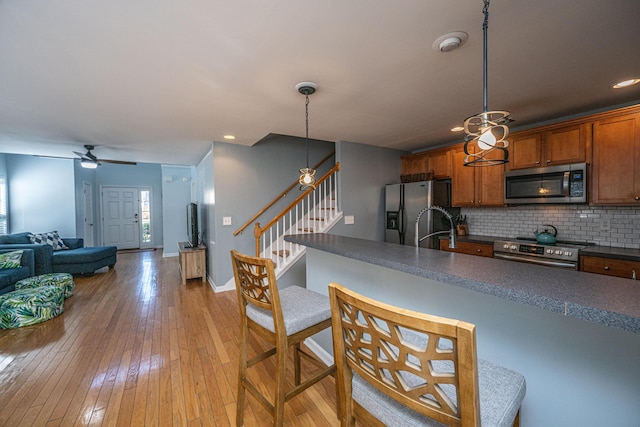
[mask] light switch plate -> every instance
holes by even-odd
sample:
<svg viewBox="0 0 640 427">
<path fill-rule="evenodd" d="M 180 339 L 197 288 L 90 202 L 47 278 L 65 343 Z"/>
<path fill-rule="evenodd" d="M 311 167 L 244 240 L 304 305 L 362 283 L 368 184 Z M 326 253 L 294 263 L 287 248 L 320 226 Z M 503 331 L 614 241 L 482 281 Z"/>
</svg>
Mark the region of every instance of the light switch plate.
<svg viewBox="0 0 640 427">
<path fill-rule="evenodd" d="M 232 217 L 228 216 L 224 217 L 223 218 L 223 225 L 232 225 Z"/>
<path fill-rule="evenodd" d="M 348 215 L 344 217 L 344 223 L 347 225 L 354 224 L 354 216 L 352 215 Z"/>
</svg>

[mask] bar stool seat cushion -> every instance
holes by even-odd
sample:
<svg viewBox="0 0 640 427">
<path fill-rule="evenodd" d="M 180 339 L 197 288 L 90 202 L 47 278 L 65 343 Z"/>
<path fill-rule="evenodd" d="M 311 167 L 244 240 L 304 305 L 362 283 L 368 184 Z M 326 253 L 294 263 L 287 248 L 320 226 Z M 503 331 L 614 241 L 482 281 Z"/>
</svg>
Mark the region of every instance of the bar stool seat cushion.
<svg viewBox="0 0 640 427">
<path fill-rule="evenodd" d="M 15 328 L 32 325 L 48 320 L 57 316 L 63 312 L 64 296 L 64 290 L 56 286 L 43 286 L 35 288 L 17 290 L 1 295 L 0 296 L 0 328 L 4 329 Z"/>
<path fill-rule="evenodd" d="M 525 379 L 521 374 L 482 359 L 478 359 L 478 369 L 481 421 L 483 427 L 511 427 L 513 422 L 524 398 L 526 390 Z M 423 427 L 447 427 L 442 424 L 418 413 L 397 402 L 379 391 L 354 373 L 353 378 L 353 399 L 378 419 L 388 426 Z M 404 378 L 409 387 L 419 385 L 420 379 L 407 374 Z M 455 393 L 443 387 L 445 393 L 455 402 Z M 441 369 L 435 365 L 436 370 Z"/>
<path fill-rule="evenodd" d="M 287 335 L 292 335 L 309 327 L 331 318 L 331 311 L 329 299 L 328 297 L 306 289 L 296 286 L 291 286 L 279 291 L 280 300 L 282 308 L 283 316 Z M 247 317 L 268 330 L 275 333 L 273 318 L 270 311 L 262 309 L 249 303 L 246 308 Z"/>
<path fill-rule="evenodd" d="M 63 289 L 65 299 L 73 295 L 74 285 L 73 276 L 68 273 L 49 273 L 28 278 L 18 281 L 15 285 L 16 290 L 23 289 L 29 289 L 44 286 L 56 286 Z"/>
</svg>

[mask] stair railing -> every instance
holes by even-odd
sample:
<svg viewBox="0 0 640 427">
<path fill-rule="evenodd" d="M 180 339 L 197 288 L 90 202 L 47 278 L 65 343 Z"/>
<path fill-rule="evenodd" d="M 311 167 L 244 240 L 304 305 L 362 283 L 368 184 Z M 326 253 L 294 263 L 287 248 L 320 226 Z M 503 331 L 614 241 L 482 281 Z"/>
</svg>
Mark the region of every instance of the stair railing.
<svg viewBox="0 0 640 427">
<path fill-rule="evenodd" d="M 285 197 L 292 189 L 299 185 L 298 181 L 296 181 L 292 184 L 269 203 L 253 216 L 244 224 L 233 233 L 234 237 L 241 233 L 251 224 L 262 215 L 270 208 L 274 205 L 281 199 Z M 319 167 L 335 155 L 335 151 L 333 151 L 317 163 L 313 168 L 317 170 Z"/>
<path fill-rule="evenodd" d="M 298 234 L 321 231 L 328 226 L 337 214 L 337 202 L 335 196 L 337 173 L 340 169 L 339 162 L 316 182 L 315 188 L 310 188 L 301 194 L 263 227 L 259 223 L 255 223 L 254 230 L 256 256 L 266 256 L 267 249 L 285 260 L 292 254 L 284 246 L 283 233 Z"/>
</svg>

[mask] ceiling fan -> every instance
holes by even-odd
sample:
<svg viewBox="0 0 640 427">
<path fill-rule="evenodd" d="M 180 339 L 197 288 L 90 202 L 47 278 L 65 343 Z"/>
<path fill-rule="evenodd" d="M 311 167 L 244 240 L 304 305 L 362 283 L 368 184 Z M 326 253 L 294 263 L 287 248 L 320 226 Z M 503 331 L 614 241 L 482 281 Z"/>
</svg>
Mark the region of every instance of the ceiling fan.
<svg viewBox="0 0 640 427">
<path fill-rule="evenodd" d="M 87 151 L 86 153 L 82 153 L 75 151 L 74 152 L 81 160 L 81 166 L 85 168 L 95 169 L 99 165 L 103 163 L 108 163 L 128 165 L 136 165 L 136 162 L 124 161 L 116 160 L 98 159 L 91 151 L 95 149 L 95 146 L 91 145 L 84 145 L 84 147 Z"/>
</svg>

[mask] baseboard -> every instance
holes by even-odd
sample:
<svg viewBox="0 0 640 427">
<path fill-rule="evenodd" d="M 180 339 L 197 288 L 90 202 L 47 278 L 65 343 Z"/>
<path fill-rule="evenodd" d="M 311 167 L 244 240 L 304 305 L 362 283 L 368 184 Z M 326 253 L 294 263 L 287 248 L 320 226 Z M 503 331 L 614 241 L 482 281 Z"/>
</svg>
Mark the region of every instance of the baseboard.
<svg viewBox="0 0 640 427">
<path fill-rule="evenodd" d="M 230 291 L 236 290 L 235 289 L 235 279 L 233 278 L 226 283 L 225 285 L 221 286 L 217 286 L 214 281 L 209 278 L 208 279 L 209 283 L 211 287 L 215 293 Z"/>
<path fill-rule="evenodd" d="M 163 258 L 171 257 L 175 257 L 179 256 L 179 253 L 177 252 L 175 253 L 163 252 Z"/>
<path fill-rule="evenodd" d="M 311 338 L 304 339 L 304 344 L 308 347 L 310 351 L 316 355 L 320 360 L 328 366 L 334 363 L 334 359 L 332 355 L 325 350 Z"/>
</svg>

